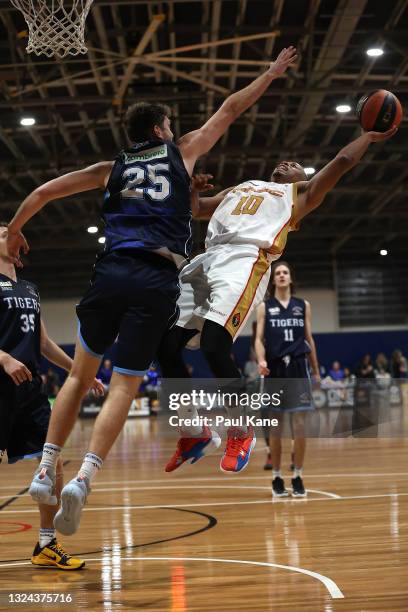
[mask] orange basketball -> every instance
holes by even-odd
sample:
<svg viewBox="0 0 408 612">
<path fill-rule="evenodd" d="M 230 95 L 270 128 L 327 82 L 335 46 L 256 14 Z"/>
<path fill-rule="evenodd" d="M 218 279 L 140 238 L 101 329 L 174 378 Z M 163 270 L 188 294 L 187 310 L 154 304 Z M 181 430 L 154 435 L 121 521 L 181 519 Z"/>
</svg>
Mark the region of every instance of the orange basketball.
<svg viewBox="0 0 408 612">
<path fill-rule="evenodd" d="M 381 89 L 372 92 L 363 96 L 358 103 L 356 109 L 360 124 L 364 130 L 369 131 L 385 132 L 394 126 L 399 126 L 403 115 L 403 110 L 400 101 L 392 92 Z"/>
</svg>

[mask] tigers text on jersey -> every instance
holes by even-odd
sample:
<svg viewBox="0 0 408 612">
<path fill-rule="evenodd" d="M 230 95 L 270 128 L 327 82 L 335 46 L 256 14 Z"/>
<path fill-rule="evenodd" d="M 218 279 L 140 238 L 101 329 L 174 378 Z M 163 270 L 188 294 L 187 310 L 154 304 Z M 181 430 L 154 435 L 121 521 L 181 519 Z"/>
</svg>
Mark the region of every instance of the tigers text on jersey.
<svg viewBox="0 0 408 612">
<path fill-rule="evenodd" d="M 105 192 L 102 216 L 106 226 L 105 232 L 106 236 L 105 251 L 127 248 L 134 248 L 170 252 L 185 258 L 189 255 L 191 248 L 191 227 L 190 178 L 186 170 L 179 149 L 173 142 L 158 139 L 136 144 L 120 153 L 114 164 Z"/>
<path fill-rule="evenodd" d="M 37 287 L 28 281 L 19 279 L 15 282 L 7 276 L 0 274 L 0 349 L 26 365 L 33 373 L 37 371 L 40 365 L 41 353 L 40 343 L 41 337 L 40 310 L 40 299 Z"/>
<path fill-rule="evenodd" d="M 264 336 L 267 362 L 281 358 L 286 355 L 297 356 L 305 354 L 310 352 L 310 347 L 305 338 L 305 323 L 306 305 L 304 300 L 292 296 L 286 308 L 274 297 L 265 301 L 265 327 Z"/>
<path fill-rule="evenodd" d="M 225 197 L 214 213 L 208 227 L 206 242 L 206 249 L 219 244 L 252 244 L 267 251 L 272 255 L 280 256 L 285 246 L 288 232 L 297 229 L 293 217 L 294 209 L 296 205 L 297 189 L 297 184 L 281 184 L 256 180 L 252 180 L 241 184 L 230 191 Z"/>
</svg>

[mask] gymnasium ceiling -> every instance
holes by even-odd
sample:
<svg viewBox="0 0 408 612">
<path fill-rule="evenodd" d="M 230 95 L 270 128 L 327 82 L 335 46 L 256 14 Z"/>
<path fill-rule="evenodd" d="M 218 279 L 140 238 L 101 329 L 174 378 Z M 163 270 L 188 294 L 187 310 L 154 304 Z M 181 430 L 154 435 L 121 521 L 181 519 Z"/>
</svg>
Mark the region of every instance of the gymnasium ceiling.
<svg viewBox="0 0 408 612">
<path fill-rule="evenodd" d="M 112 158 L 126 140 L 121 126 L 121 108 L 139 99 L 167 101 L 174 109 L 174 131 L 180 135 L 202 124 L 228 93 L 242 87 L 256 77 L 285 45 L 296 44 L 300 53 L 299 67 L 272 84 L 259 103 L 239 119 L 208 156 L 200 160 L 198 168 L 214 174 L 216 187 L 224 188 L 247 178 L 267 178 L 278 159 L 291 158 L 319 169 L 360 132 L 353 112 L 341 116 L 334 110 L 338 103 L 348 103 L 353 107 L 362 94 L 381 87 L 394 91 L 408 107 L 408 56 L 405 44 L 408 34 L 408 0 L 379 1 L 371 0 L 172 0 L 165 2 L 138 0 L 95 0 L 87 20 L 88 55 L 57 60 L 26 54 L 25 20 L 7 0 L 0 0 L 0 110 L 0 216 L 8 220 L 26 194 L 46 180 L 96 161 Z M 408 211 L 405 193 L 408 179 L 406 117 L 397 135 L 389 142 L 373 146 L 360 165 L 345 177 L 327 198 L 322 208 L 305 220 L 300 231 L 290 236 L 285 257 L 295 264 L 303 285 L 333 286 L 333 261 L 380 261 L 379 248 L 389 249 L 388 261 L 398 262 L 408 255 Z M 79 296 L 86 288 L 95 254 L 101 249 L 96 236 L 86 233 L 87 225 L 98 224 L 101 196 L 96 192 L 49 205 L 27 226 L 26 234 L 31 244 L 25 275 L 38 283 L 44 297 Z M 195 223 L 194 231 L 196 251 L 202 249 L 206 223 Z M 372 59 L 364 52 L 371 46 L 383 47 L 384 56 Z M 20 126 L 21 116 L 35 116 L 36 124 L 31 128 Z M 200 45 L 184 51 L 180 47 Z"/>
</svg>

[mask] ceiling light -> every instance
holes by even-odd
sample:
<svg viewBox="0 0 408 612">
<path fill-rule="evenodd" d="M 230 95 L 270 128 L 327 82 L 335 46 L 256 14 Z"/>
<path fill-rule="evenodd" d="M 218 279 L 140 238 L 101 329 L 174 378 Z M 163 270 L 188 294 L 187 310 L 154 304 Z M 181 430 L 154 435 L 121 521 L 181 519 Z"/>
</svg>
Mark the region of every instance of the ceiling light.
<svg viewBox="0 0 408 612">
<path fill-rule="evenodd" d="M 307 176 L 312 175 L 316 172 L 316 171 L 314 167 L 305 167 L 304 170 Z"/>
<path fill-rule="evenodd" d="M 347 113 L 351 111 L 351 106 L 347 104 L 343 104 L 336 106 L 336 111 L 339 113 Z"/>
<path fill-rule="evenodd" d="M 388 251 L 385 249 L 381 249 L 380 251 L 380 255 L 383 256 L 384 256 L 388 255 Z"/>
<path fill-rule="evenodd" d="M 106 239 L 106 238 L 102 236 L 98 238 L 98 242 L 101 244 L 104 244 Z"/>
<path fill-rule="evenodd" d="M 366 50 L 367 55 L 371 57 L 378 57 L 384 54 L 384 53 L 383 49 L 379 48 L 371 48 Z"/>
<path fill-rule="evenodd" d="M 90 226 L 87 228 L 87 232 L 91 234 L 94 234 L 98 232 L 98 227 L 96 226 Z"/>
<path fill-rule="evenodd" d="M 21 117 L 20 124 L 23 126 L 31 126 L 35 124 L 36 122 L 36 120 L 32 117 L 23 117 L 22 119 Z"/>
</svg>

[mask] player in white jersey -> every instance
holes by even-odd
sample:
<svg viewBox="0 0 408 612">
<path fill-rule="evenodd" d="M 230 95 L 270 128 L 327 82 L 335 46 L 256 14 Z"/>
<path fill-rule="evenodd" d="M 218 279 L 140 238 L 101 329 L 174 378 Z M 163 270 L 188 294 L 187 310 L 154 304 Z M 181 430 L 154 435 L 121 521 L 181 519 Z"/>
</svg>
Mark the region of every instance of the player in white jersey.
<svg viewBox="0 0 408 612">
<path fill-rule="evenodd" d="M 189 339 L 201 331 L 201 348 L 216 378 L 233 379 L 238 383 L 234 387 L 239 389 L 240 373 L 231 357 L 232 344 L 251 312 L 264 297 L 270 274 L 269 268 L 272 261 L 280 256 L 284 249 L 289 231 L 297 229 L 300 220 L 321 204 L 325 196 L 336 184 L 342 176 L 359 162 L 371 143 L 386 140 L 398 131 L 395 127 L 385 133 L 366 132 L 343 148 L 338 155 L 308 181 L 303 169 L 296 161 L 281 161 L 273 171 L 270 182 L 250 180 L 211 198 L 198 198 L 197 194 L 193 194 L 193 208 L 198 209 L 196 216 L 214 213 L 208 228 L 205 253 L 197 256 L 183 270 L 180 276 L 181 294 L 178 303 L 180 314 L 177 326 L 167 334 L 160 347 L 158 355 L 164 378 L 188 376 L 182 358 L 182 350 Z M 166 471 L 172 471 L 188 460 L 195 462 L 212 447 L 220 445 L 218 434 L 200 426 L 182 427 L 177 450 L 166 467 Z M 238 472 L 246 466 L 255 441 L 254 429 L 238 414 L 243 424 L 228 430 L 227 446 L 220 465 L 223 471 Z M 181 419 L 198 417 L 197 410 L 192 406 L 178 411 Z"/>
</svg>

